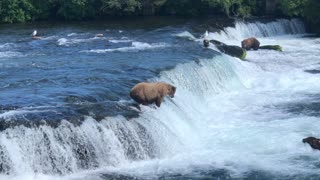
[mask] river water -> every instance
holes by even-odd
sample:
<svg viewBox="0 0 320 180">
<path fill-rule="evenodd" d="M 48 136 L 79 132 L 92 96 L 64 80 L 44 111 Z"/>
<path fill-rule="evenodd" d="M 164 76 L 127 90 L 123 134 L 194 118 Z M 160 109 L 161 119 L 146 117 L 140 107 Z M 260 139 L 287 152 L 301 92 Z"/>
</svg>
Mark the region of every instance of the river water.
<svg viewBox="0 0 320 180">
<path fill-rule="evenodd" d="M 320 152 L 313 150 L 307 145 L 302 143 L 302 139 L 308 136 L 320 137 L 320 96 L 319 92 L 320 88 L 320 39 L 307 34 L 303 23 L 296 19 L 291 20 L 279 19 L 280 20 L 244 22 L 235 21 L 233 26 L 227 26 L 220 30 L 199 23 L 183 21 L 162 24 L 155 26 L 156 22 L 107 23 L 49 24 L 12 25 L 0 28 L 0 130 L 0 179 L 262 179 L 320 179 Z M 141 106 L 140 112 L 128 94 L 132 86 L 141 81 L 164 81 L 177 86 L 176 96 L 172 99 L 166 98 L 161 107 L 149 106 Z M 206 30 L 210 30 L 207 38 L 219 40 L 227 44 L 240 45 L 242 39 L 254 36 L 258 38 L 262 45 L 276 44 L 283 46 L 283 52 L 265 50 L 249 51 L 245 61 L 222 54 L 212 46 L 208 49 L 202 48 L 202 38 Z M 31 40 L 30 35 L 36 28 L 42 40 Z M 99 33 L 103 33 L 105 37 L 93 37 Z"/>
</svg>

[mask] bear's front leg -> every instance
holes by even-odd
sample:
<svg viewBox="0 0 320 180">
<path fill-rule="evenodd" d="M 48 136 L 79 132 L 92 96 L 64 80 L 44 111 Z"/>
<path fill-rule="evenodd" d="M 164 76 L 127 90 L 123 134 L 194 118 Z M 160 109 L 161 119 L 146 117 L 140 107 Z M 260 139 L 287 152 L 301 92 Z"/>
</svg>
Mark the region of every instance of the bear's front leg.
<svg viewBox="0 0 320 180">
<path fill-rule="evenodd" d="M 160 107 L 161 103 L 162 103 L 163 97 L 162 96 L 158 96 L 156 100 L 156 106 L 159 107 Z"/>
</svg>

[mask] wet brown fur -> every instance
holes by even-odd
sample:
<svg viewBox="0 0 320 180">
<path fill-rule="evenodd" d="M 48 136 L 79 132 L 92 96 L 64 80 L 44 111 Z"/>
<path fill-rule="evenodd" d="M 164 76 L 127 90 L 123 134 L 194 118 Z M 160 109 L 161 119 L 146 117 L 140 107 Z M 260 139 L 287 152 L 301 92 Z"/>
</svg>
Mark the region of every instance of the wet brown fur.
<svg viewBox="0 0 320 180">
<path fill-rule="evenodd" d="M 159 108 L 164 98 L 167 94 L 168 95 L 173 99 L 176 89 L 177 88 L 169 84 L 161 82 L 153 83 L 141 82 L 143 83 L 139 83 L 132 88 L 130 92 L 130 97 L 140 104 L 146 105 L 154 103 L 155 103 Z"/>
<path fill-rule="evenodd" d="M 247 50 L 250 50 L 252 47 L 254 50 L 258 50 L 260 46 L 260 43 L 256 38 L 252 37 L 247 39 L 246 39 L 241 42 L 241 47 Z"/>
<path fill-rule="evenodd" d="M 308 143 L 313 149 L 317 149 L 320 150 L 320 139 L 318 139 L 314 137 L 308 137 L 303 139 L 303 143 Z"/>
</svg>

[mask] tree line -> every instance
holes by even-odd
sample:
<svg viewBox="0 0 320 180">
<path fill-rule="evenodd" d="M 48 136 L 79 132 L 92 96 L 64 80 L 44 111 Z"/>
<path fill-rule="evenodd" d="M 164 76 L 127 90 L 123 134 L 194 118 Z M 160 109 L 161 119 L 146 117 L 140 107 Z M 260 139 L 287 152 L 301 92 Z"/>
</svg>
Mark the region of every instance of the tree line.
<svg viewBox="0 0 320 180">
<path fill-rule="evenodd" d="M 180 16 L 191 16 L 222 15 L 230 17 L 236 17 L 247 18 L 253 16 L 265 16 L 265 4 L 267 0 L 0 0 L 0 22 L 5 23 L 11 23 L 31 21 L 56 19 L 57 20 L 79 20 L 102 19 L 106 17 L 144 16 L 155 15 Z M 311 22 L 320 24 L 320 0 L 279 0 L 275 15 L 293 17 L 302 17 Z"/>
</svg>

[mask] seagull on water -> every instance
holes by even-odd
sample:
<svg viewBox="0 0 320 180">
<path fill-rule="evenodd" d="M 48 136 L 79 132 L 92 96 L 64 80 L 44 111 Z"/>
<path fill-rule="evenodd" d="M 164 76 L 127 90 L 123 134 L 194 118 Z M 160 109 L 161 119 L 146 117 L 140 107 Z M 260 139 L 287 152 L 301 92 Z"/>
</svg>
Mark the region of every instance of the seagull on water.
<svg viewBox="0 0 320 180">
<path fill-rule="evenodd" d="M 34 30 L 32 34 L 30 35 L 35 36 L 36 36 L 37 32 L 37 30 Z"/>
<path fill-rule="evenodd" d="M 207 30 L 204 35 L 204 38 L 207 38 L 209 35 Z"/>
</svg>

